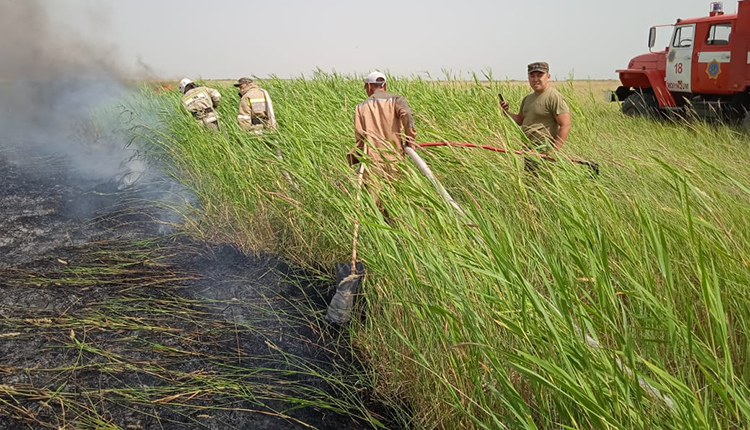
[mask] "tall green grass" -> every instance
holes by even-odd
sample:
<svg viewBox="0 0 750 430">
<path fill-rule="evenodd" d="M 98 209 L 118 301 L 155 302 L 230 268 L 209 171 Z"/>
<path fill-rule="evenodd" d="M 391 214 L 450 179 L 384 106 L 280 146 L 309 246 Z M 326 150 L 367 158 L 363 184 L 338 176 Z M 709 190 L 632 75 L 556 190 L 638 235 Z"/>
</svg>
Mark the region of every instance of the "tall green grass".
<svg viewBox="0 0 750 430">
<path fill-rule="evenodd" d="M 386 223 L 368 195 L 361 211 L 354 204 L 356 176 L 344 160 L 353 143 L 352 119 L 355 105 L 366 97 L 359 78 L 316 72 L 311 78 L 261 80 L 273 98 L 280 129 L 258 138 L 243 132 L 235 123 L 237 97 L 232 87 L 222 87 L 221 133 L 204 130 L 179 108 L 178 93 L 153 94 L 147 87 L 129 106 L 133 135 L 147 138 L 141 149 L 165 160 L 201 197 L 200 215 L 190 228 L 209 238 L 234 242 L 249 252 L 271 251 L 325 273 L 336 262 L 348 261 L 354 217 L 361 222 L 359 255 L 368 268 L 359 305 L 362 317 L 348 326 L 360 354 L 369 364 L 379 397 L 395 405 L 406 405 L 403 424 L 417 428 L 740 428 L 750 422 L 748 342 L 750 265 L 750 153 L 747 136 L 727 127 L 696 123 L 657 122 L 623 117 L 615 104 L 605 104 L 595 83 L 561 82 L 556 85 L 567 97 L 573 113 L 573 130 L 563 152 L 599 162 L 603 173 L 594 179 L 584 167 L 566 162 L 545 163 L 535 176 L 524 171 L 522 158 L 475 149 L 439 148 L 418 151 L 477 227 L 469 227 L 406 159 L 398 179 L 383 185 L 381 197 L 392 219 Z M 391 78 L 388 89 L 406 96 L 415 113 L 418 141 L 453 140 L 521 149 L 522 135 L 497 107 L 498 91 L 517 108 L 528 89 L 523 83 Z M 283 150 L 283 161 L 275 158 L 275 148 Z M 322 325 L 324 309 L 315 309 Z M 289 172 L 293 185 L 281 174 Z"/>
</svg>

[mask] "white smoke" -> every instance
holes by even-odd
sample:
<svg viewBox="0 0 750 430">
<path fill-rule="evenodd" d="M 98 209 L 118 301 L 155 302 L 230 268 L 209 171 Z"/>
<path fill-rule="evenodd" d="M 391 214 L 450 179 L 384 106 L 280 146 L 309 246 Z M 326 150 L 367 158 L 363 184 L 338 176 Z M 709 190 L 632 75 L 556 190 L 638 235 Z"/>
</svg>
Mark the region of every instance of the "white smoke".
<svg viewBox="0 0 750 430">
<path fill-rule="evenodd" d="M 138 158 L 119 129 L 114 105 L 132 91 L 113 58 L 113 47 L 84 36 L 51 20 L 40 0 L 0 0 L 0 111 L 0 149 L 7 148 L 11 163 L 24 163 L 24 158 L 30 155 L 64 157 L 71 168 L 71 176 L 82 181 L 117 182 L 121 190 L 143 179 L 160 179 L 161 173 L 149 171 L 147 161 Z M 88 16 L 100 26 L 107 21 L 107 6 L 92 12 L 91 8 L 81 12 L 80 16 Z M 109 109 L 109 115 L 99 114 Z M 17 154 L 15 161 L 12 154 Z"/>
<path fill-rule="evenodd" d="M 44 7 L 36 0 L 0 2 L 0 59 L 0 125 L 0 144 L 17 146 L 22 145 L 25 153 L 63 155 L 70 159 L 80 176 L 90 179 L 104 179 L 114 177 L 123 161 L 134 155 L 119 142 L 106 141 L 91 119 L 94 112 L 114 102 L 128 92 L 116 65 L 110 59 L 111 47 L 99 46 L 94 41 L 84 40 L 68 29 L 61 28 L 51 22 Z"/>
</svg>

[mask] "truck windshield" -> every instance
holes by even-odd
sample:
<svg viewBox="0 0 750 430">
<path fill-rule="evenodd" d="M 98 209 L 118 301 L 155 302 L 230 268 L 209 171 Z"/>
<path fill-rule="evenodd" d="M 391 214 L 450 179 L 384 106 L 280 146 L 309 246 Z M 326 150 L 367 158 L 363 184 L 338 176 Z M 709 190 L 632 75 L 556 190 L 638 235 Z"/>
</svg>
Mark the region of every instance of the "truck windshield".
<svg viewBox="0 0 750 430">
<path fill-rule="evenodd" d="M 728 45 L 730 41 L 732 23 L 723 23 L 721 24 L 716 24 L 710 27 L 707 39 L 705 44 L 712 45 Z"/>
<path fill-rule="evenodd" d="M 691 26 L 681 26 L 675 27 L 674 35 L 673 39 L 672 46 L 676 48 L 687 47 L 691 47 L 693 43 L 694 32 L 694 28 L 691 24 Z"/>
</svg>

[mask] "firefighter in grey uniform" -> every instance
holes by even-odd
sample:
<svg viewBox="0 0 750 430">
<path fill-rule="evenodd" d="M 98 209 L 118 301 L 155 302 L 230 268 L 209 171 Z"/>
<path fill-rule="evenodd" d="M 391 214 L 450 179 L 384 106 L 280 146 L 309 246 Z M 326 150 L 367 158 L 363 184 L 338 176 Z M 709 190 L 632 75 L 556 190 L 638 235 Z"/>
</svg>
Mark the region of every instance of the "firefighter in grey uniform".
<svg viewBox="0 0 750 430">
<path fill-rule="evenodd" d="M 242 76 L 234 86 L 239 88 L 240 101 L 237 119 L 239 124 L 243 129 L 260 135 L 264 129 L 276 129 L 276 121 L 271 99 L 267 91 L 261 88 L 250 78 Z"/>
<path fill-rule="evenodd" d="M 215 89 L 207 87 L 199 87 L 189 79 L 185 78 L 179 82 L 179 89 L 183 94 L 182 99 L 182 103 L 186 110 L 199 122 L 203 124 L 207 127 L 217 131 L 219 130 L 218 115 L 215 109 L 219 105 L 221 98 L 220 93 Z"/>
</svg>

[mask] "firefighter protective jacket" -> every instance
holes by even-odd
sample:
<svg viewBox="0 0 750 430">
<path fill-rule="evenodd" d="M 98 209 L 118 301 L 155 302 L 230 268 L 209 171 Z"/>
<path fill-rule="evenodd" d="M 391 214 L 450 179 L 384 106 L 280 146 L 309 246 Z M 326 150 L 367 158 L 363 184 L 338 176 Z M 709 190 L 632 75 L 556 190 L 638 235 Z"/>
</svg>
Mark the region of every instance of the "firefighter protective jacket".
<svg viewBox="0 0 750 430">
<path fill-rule="evenodd" d="M 239 124 L 244 130 L 258 132 L 266 128 L 272 129 L 276 127 L 276 123 L 275 116 L 271 99 L 267 91 L 258 87 L 256 83 L 251 83 L 240 90 L 241 97 L 237 119 Z"/>
<path fill-rule="evenodd" d="M 186 110 L 192 114 L 196 121 L 207 124 L 215 122 L 219 119 L 215 109 L 219 104 L 221 99 L 221 95 L 216 89 L 205 87 L 197 87 L 187 91 L 182 98 L 182 103 Z"/>
</svg>

